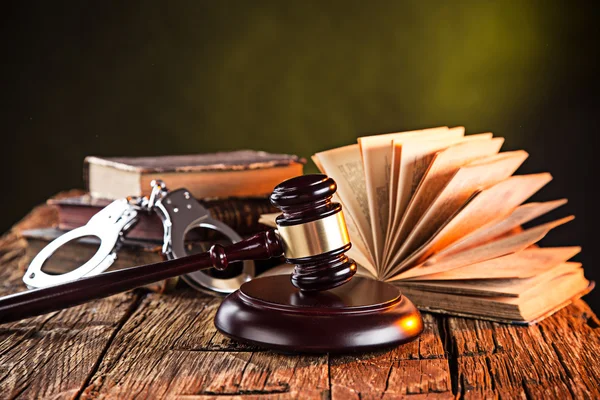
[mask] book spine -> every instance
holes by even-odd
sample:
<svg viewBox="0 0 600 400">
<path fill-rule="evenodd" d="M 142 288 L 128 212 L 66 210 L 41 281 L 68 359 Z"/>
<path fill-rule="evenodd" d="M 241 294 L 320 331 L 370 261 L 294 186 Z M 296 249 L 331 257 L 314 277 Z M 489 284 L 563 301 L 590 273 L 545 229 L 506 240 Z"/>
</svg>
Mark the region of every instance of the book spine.
<svg viewBox="0 0 600 400">
<path fill-rule="evenodd" d="M 87 156 L 84 160 L 83 165 L 83 176 L 84 188 L 86 192 L 89 192 L 90 187 L 89 174 L 89 167 L 90 169 L 88 157 L 87 159 Z"/>
<path fill-rule="evenodd" d="M 258 222 L 261 214 L 277 212 L 267 199 L 227 199 L 223 200 L 200 201 L 209 211 L 212 217 L 226 224 L 242 236 L 256 233 L 267 228 Z M 101 210 L 101 206 L 91 205 L 87 206 L 64 204 L 55 204 L 58 210 L 58 228 L 68 231 L 85 225 L 91 217 Z M 127 234 L 128 238 L 135 239 L 159 241 L 163 240 L 163 226 L 158 216 L 154 214 L 141 214 L 138 222 Z"/>
<path fill-rule="evenodd" d="M 213 217 L 229 226 L 241 235 L 252 234 L 266 229 L 266 227 L 258 222 L 262 214 L 277 212 L 278 210 L 265 199 L 227 199 L 225 200 L 220 200 L 201 202 L 209 211 Z"/>
</svg>

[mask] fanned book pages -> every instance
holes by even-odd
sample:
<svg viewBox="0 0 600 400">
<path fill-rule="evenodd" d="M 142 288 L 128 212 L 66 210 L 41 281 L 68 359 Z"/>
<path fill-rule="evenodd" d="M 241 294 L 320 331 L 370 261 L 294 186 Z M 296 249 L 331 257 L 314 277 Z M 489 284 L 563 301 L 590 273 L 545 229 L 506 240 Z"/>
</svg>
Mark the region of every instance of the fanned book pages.
<svg viewBox="0 0 600 400">
<path fill-rule="evenodd" d="M 563 199 L 537 203 L 523 203 L 552 179 L 550 174 L 513 175 L 529 155 L 524 150 L 500 152 L 504 140 L 487 133 L 466 135 L 463 127 L 440 127 L 416 131 L 360 137 L 356 144 L 317 153 L 312 158 L 318 168 L 337 182 L 338 188 L 335 200 L 342 203 L 353 247 L 347 254 L 359 264 L 359 272 L 397 284 L 412 301 L 423 310 L 516 323 L 529 324 L 548 316 L 573 300 L 589 292 L 594 285 L 584 278 L 581 264 L 568 261 L 581 250 L 577 247 L 539 248 L 536 243 L 551 230 L 571 220 L 569 216 L 526 229 L 521 226 L 567 202 Z M 276 214 L 262 215 L 261 222 L 273 226 Z"/>
</svg>

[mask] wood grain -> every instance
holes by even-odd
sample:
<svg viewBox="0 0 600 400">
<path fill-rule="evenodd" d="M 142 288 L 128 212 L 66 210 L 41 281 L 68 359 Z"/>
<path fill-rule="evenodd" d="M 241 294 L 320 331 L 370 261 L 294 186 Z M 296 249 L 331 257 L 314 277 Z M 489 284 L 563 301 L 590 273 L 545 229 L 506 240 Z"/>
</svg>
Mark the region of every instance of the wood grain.
<svg viewBox="0 0 600 400">
<path fill-rule="evenodd" d="M 91 372 L 112 340 L 113 336 L 135 307 L 139 293 L 127 293 L 67 310 L 0 326 L 0 389 L 1 397 L 43 398 L 56 396 L 75 397 L 84 387 Z M 4 236 L 2 246 L 2 267 L 0 271 L 0 278 L 4 284 L 0 290 L 2 295 L 15 292 L 14 288 L 21 286 L 21 276 L 18 272 L 18 257 L 12 257 L 6 262 L 6 255 L 12 252 L 4 253 L 4 249 L 21 243 L 15 236 Z"/>
<path fill-rule="evenodd" d="M 216 332 L 212 320 L 221 300 L 186 289 L 180 289 L 163 295 L 139 290 L 97 301 L 67 310 L 10 324 L 0 325 L 0 398 L 118 399 L 127 398 L 242 399 L 390 399 L 515 398 L 533 399 L 600 398 L 600 322 L 584 302 L 579 301 L 533 327 L 520 327 L 481 321 L 424 314 L 425 330 L 418 340 L 402 346 L 374 353 L 337 355 L 289 355 L 273 353 L 234 342 Z M 0 295 L 24 290 L 17 266 L 24 261 L 26 243 L 14 230 L 0 238 Z M 21 222 L 21 226 L 33 226 L 36 219 L 51 220 L 42 208 Z"/>
<path fill-rule="evenodd" d="M 355 355 L 331 356 L 330 367 L 332 397 L 341 399 L 354 398 L 393 398 L 399 396 L 417 394 L 434 394 L 452 397 L 450 382 L 450 373 L 439 331 L 436 318 L 430 314 L 423 314 L 425 329 L 418 339 L 408 344 L 383 352 Z"/>
<path fill-rule="evenodd" d="M 553 316 L 532 327 L 521 327 L 482 321 L 454 318 L 446 318 L 446 324 L 452 348 L 450 363 L 456 363 L 457 375 L 457 392 L 466 398 L 475 398 L 486 397 L 493 393 L 510 398 L 516 397 L 525 398 L 549 397 L 572 398 L 600 398 L 600 329 L 597 319 L 586 304 L 582 301 L 578 301 Z"/>
</svg>

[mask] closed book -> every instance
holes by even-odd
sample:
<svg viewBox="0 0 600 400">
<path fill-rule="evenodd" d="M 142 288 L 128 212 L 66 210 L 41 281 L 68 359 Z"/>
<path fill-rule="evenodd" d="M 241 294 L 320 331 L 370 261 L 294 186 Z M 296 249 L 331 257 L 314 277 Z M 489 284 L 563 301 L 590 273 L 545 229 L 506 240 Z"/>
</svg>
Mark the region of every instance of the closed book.
<svg viewBox="0 0 600 400">
<path fill-rule="evenodd" d="M 142 196 L 150 194 L 152 180 L 161 179 L 171 188 L 186 187 L 195 198 L 265 197 L 269 195 L 277 184 L 285 180 L 302 174 L 305 160 L 295 155 L 270 153 L 251 150 L 239 150 L 239 151 L 184 155 L 171 155 L 151 157 L 107 157 L 87 156 L 84 162 L 84 178 L 91 195 L 98 198 L 115 199 L 130 196 Z"/>
</svg>

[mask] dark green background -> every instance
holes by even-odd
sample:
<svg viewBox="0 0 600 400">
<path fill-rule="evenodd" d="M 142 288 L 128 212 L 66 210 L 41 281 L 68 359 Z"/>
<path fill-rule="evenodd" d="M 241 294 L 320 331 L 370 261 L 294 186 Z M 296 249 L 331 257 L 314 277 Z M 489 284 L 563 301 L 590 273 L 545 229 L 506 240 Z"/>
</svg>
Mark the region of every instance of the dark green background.
<svg viewBox="0 0 600 400">
<path fill-rule="evenodd" d="M 3 195 L 0 228 L 5 231 L 34 205 L 60 190 L 82 186 L 82 162 L 85 155 L 149 155 L 202 152 L 247 148 L 309 156 L 317 151 L 355 142 L 356 136 L 442 125 L 465 125 L 469 132 L 491 131 L 506 138 L 504 150 L 523 148 L 532 154 L 520 172 L 550 171 L 556 178 L 534 199 L 541 200 L 569 197 L 570 203 L 552 216 L 576 213 L 577 220 L 551 233 L 545 244 L 584 245 L 584 251 L 577 259 L 585 262 L 588 276 L 600 279 L 596 262 L 597 209 L 592 190 L 598 183 L 595 160 L 598 106 L 597 13 L 591 2 L 517 1 L 424 1 L 322 2 L 318 1 L 124 2 L 23 2 L 6 5 L 2 14 L 3 66 L 2 147 Z M 597 303 L 598 294 L 588 297 Z M 307 171 L 317 170 L 309 163 Z"/>
</svg>

